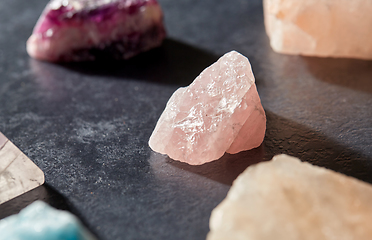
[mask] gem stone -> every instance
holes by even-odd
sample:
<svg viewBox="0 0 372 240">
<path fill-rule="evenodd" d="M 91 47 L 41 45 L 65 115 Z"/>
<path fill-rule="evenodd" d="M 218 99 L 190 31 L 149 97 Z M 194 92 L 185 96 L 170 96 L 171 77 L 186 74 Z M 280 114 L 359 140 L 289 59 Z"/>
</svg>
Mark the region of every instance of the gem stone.
<svg viewBox="0 0 372 240">
<path fill-rule="evenodd" d="M 372 59 L 372 1 L 368 0 L 283 0 L 264 0 L 264 14 L 266 31 L 270 39 L 270 43 L 274 51 L 287 54 L 298 54 L 311 56 L 328 57 L 338 57 L 351 58 Z"/>
<path fill-rule="evenodd" d="M 258 147 L 262 143 L 266 128 L 266 117 L 260 101 L 250 63 L 247 58 L 235 51 L 231 51 L 223 56 L 215 63 L 206 69 L 187 87 L 180 88 L 173 93 L 157 123 L 149 141 L 149 146 L 156 152 L 167 154 L 170 158 L 194 165 L 198 165 L 218 159 L 226 152 L 232 154 Z"/>
<path fill-rule="evenodd" d="M 371 225 L 372 219 L 372 185 L 330 170 L 303 162 L 296 158 L 285 155 L 277 155 L 270 161 L 261 163 L 248 167 L 234 182 L 226 197 L 212 212 L 210 220 L 210 231 L 206 240 L 265 240 L 269 239 L 282 240 L 348 240 L 352 239 L 365 240 L 372 240 L 372 229 Z"/>
<path fill-rule="evenodd" d="M 126 59 L 160 45 L 165 36 L 165 30 L 163 24 L 163 15 L 160 5 L 154 0 L 51 0 L 47 5 L 40 17 L 30 37 L 27 42 L 27 50 L 30 56 L 34 58 L 53 62 L 64 61 L 85 61 L 99 59 Z"/>
<path fill-rule="evenodd" d="M 95 240 L 96 238 L 87 230 L 83 226 L 77 218 L 69 212 L 55 209 L 41 201 L 36 201 L 24 209 L 18 214 L 10 216 L 1 220 L 0 221 L 0 240 Z"/>
<path fill-rule="evenodd" d="M 1 204 L 24 193 L 29 191 L 43 184 L 44 182 L 44 173 L 23 153 L 10 141 L 0 132 L 0 204 Z"/>
</svg>

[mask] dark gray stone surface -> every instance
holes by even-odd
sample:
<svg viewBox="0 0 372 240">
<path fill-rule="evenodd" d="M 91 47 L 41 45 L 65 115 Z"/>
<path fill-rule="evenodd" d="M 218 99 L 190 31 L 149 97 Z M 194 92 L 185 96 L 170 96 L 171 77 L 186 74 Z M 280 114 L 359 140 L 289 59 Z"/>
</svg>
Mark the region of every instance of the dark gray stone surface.
<svg viewBox="0 0 372 240">
<path fill-rule="evenodd" d="M 53 64 L 30 59 L 25 51 L 25 44 L 39 15 L 47 1 L 1 0 L 0 8 L 0 130 L 45 172 L 46 184 L 0 206 L 0 218 L 16 213 L 34 200 L 41 199 L 56 207 L 74 212 L 101 240 L 126 239 L 205 239 L 211 210 L 224 198 L 233 180 L 250 164 L 269 159 L 275 154 L 287 153 L 318 165 L 327 167 L 368 182 L 372 183 L 372 61 L 292 56 L 277 54 L 271 50 L 264 28 L 261 0 L 245 0 L 223 1 L 159 0 L 164 10 L 168 37 L 163 46 L 127 61 L 93 63 Z M 150 150 L 147 141 L 168 99 L 176 88 L 187 85 L 205 68 L 226 52 L 235 49 L 250 58 L 258 89 L 268 119 L 266 137 L 262 146 L 256 149 L 234 155 L 227 155 L 217 161 L 200 166 L 192 166 L 174 161 Z"/>
</svg>

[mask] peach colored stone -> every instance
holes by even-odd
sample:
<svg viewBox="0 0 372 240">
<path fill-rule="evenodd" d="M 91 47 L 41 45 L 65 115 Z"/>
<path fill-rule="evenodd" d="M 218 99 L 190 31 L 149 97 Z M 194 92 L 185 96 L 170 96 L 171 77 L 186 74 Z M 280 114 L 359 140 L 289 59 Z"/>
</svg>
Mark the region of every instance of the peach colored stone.
<svg viewBox="0 0 372 240">
<path fill-rule="evenodd" d="M 226 152 L 235 153 L 257 147 L 262 143 L 266 128 L 266 117 L 257 92 L 254 77 L 248 59 L 236 51 L 232 51 L 221 57 L 218 61 L 207 68 L 187 87 L 179 88 L 170 98 L 164 111 L 160 117 L 149 141 L 149 146 L 155 151 L 163 154 L 167 154 L 170 158 L 194 165 L 206 163 L 218 159 Z"/>
<path fill-rule="evenodd" d="M 372 240 L 372 186 L 364 182 L 327 169 L 302 162 L 296 158 L 285 155 L 274 156 L 272 161 L 264 162 L 248 167 L 234 182 L 226 197 L 212 212 L 210 220 L 210 231 L 206 240 L 315 240 Z"/>
<path fill-rule="evenodd" d="M 270 39 L 270 43 L 273 49 L 279 53 L 308 55 L 326 57 L 342 57 L 353 58 L 372 59 L 372 1 L 368 0 L 264 0 L 264 11 L 266 31 Z"/>
</svg>

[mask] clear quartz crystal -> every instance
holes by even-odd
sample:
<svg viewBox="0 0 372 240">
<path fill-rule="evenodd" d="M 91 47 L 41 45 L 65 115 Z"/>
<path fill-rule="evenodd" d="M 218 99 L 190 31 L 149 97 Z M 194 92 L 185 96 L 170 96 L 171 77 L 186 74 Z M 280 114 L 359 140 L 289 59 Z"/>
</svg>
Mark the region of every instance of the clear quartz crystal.
<svg viewBox="0 0 372 240">
<path fill-rule="evenodd" d="M 150 147 L 155 151 L 167 155 L 171 158 L 195 165 L 215 160 L 221 157 L 225 152 L 234 153 L 258 147 L 262 142 L 265 134 L 266 124 L 266 119 L 255 84 L 255 80 L 248 59 L 234 50 L 221 57 L 218 61 L 207 68 L 187 87 L 178 89 L 170 98 L 164 111 L 160 117 L 149 141 Z"/>
<path fill-rule="evenodd" d="M 0 134 L 0 204 L 12 199 L 41 185 L 44 183 L 44 174 L 29 158 L 1 133 Z"/>
</svg>

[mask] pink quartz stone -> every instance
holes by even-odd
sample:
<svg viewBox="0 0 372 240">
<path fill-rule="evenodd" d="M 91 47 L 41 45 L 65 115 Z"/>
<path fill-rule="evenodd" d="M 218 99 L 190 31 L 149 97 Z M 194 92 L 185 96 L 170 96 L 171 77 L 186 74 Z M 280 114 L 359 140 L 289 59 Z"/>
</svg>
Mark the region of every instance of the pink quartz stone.
<svg viewBox="0 0 372 240">
<path fill-rule="evenodd" d="M 156 0 L 52 0 L 47 5 L 37 23 L 31 36 L 27 42 L 27 50 L 30 56 L 37 59 L 55 62 L 58 61 L 79 61 L 94 60 L 98 58 L 104 58 L 127 59 L 141 52 L 151 49 L 160 45 L 165 36 L 165 32 L 162 20 L 163 17 L 161 9 Z"/>
<path fill-rule="evenodd" d="M 270 39 L 270 43 L 274 51 L 287 54 L 296 54 L 325 57 L 344 57 L 351 58 L 372 59 L 372 0 L 263 0 L 266 31 Z"/>
<path fill-rule="evenodd" d="M 258 95 L 250 63 L 247 58 L 235 51 L 231 51 L 223 56 L 216 62 L 202 72 L 188 87 L 180 88 L 171 96 L 164 111 L 160 117 L 149 141 L 149 146 L 155 151 L 163 154 L 167 154 L 170 158 L 194 165 L 202 164 L 218 159 L 225 153 L 236 153 L 258 147 L 262 143 L 266 128 L 266 117 Z"/>
</svg>

